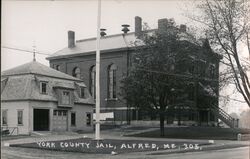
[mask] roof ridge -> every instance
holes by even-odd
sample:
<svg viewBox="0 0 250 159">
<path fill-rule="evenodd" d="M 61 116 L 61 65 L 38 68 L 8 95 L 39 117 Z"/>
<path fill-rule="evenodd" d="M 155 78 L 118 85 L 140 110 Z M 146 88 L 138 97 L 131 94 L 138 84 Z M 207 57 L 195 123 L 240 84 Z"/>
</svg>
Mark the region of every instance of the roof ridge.
<svg viewBox="0 0 250 159">
<path fill-rule="evenodd" d="M 103 37 L 101 37 L 105 39 L 108 38 L 113 38 L 111 37 L 126 35 L 135 34 L 135 32 L 131 32 L 124 34 L 125 33 L 120 33 L 109 35 Z M 90 40 L 94 40 L 97 38 L 95 37 L 91 37 L 93 38 L 80 39 L 75 41 L 78 43 Z"/>
</svg>

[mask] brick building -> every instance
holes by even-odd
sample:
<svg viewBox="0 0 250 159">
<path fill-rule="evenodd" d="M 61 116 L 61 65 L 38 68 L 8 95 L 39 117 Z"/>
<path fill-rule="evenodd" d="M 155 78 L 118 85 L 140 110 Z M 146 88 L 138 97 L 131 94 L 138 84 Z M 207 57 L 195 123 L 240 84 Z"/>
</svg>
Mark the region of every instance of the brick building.
<svg viewBox="0 0 250 159">
<path fill-rule="evenodd" d="M 120 94 L 122 86 L 120 80 L 124 77 L 128 75 L 132 56 L 135 51 L 134 47 L 134 43 L 139 41 L 140 37 L 145 31 L 142 30 L 142 19 L 139 17 L 135 17 L 135 32 L 123 33 L 101 37 L 100 47 L 101 51 L 100 77 L 101 85 L 100 84 L 101 110 L 102 113 L 109 112 L 114 113 L 114 121 L 126 122 L 128 120 L 139 119 L 143 117 L 130 107 L 128 112 L 128 106 L 123 98 Z M 193 52 L 187 53 L 187 57 L 185 62 L 181 62 L 180 65 L 184 63 L 187 64 L 182 69 L 181 73 L 189 75 L 198 75 L 194 77 L 201 77 L 202 75 L 203 80 L 194 80 L 193 90 L 191 94 L 195 96 L 190 98 L 191 105 L 195 105 L 196 109 L 188 109 L 188 115 L 185 115 L 186 110 L 183 109 L 183 116 L 182 120 L 202 123 L 217 122 L 217 119 L 214 112 L 218 111 L 218 92 L 219 62 L 220 58 L 218 54 L 214 53 L 210 47 L 208 40 L 205 40 L 202 47 L 195 44 L 188 37 L 185 25 L 180 25 L 178 29 L 180 38 L 189 45 L 193 45 L 197 51 Z M 82 79 L 86 84 L 93 97 L 95 97 L 95 64 L 96 42 L 96 38 L 85 39 L 79 40 L 75 40 L 75 33 L 72 31 L 68 31 L 68 47 L 58 51 L 47 58 L 50 63 L 50 67 L 78 78 Z M 158 22 L 158 29 L 154 29 L 146 32 L 151 34 L 158 30 L 165 29 L 169 22 L 169 19 L 160 19 Z M 203 102 L 214 96 L 213 106 Z M 200 96 L 196 93 L 199 91 L 203 91 L 206 96 Z M 112 118 L 112 114 L 111 117 L 106 115 L 106 118 Z M 175 110 L 172 114 L 176 114 Z"/>
</svg>

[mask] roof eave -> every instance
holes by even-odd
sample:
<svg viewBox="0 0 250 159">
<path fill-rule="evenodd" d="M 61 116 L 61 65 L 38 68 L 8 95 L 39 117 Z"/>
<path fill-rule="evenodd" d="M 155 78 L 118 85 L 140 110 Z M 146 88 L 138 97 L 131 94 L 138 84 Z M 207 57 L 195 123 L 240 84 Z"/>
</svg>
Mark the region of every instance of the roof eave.
<svg viewBox="0 0 250 159">
<path fill-rule="evenodd" d="M 75 54 L 61 55 L 49 57 L 45 58 L 48 60 L 61 59 L 66 58 L 66 59 L 70 57 L 76 57 L 81 56 L 92 55 L 96 53 L 96 51 L 90 51 L 90 52 L 74 53 Z M 106 53 L 117 52 L 127 50 L 135 47 L 128 47 L 130 46 L 126 47 L 112 49 L 102 50 L 101 49 L 100 53 Z"/>
</svg>

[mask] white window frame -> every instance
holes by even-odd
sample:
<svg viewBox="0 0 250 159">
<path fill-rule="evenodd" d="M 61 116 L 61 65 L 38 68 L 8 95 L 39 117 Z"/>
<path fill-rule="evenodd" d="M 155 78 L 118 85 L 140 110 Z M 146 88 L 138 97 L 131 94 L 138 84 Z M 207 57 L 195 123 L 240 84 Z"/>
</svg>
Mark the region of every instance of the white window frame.
<svg viewBox="0 0 250 159">
<path fill-rule="evenodd" d="M 70 115 L 70 123 L 71 127 L 76 127 L 76 112 L 71 112 Z M 75 124 L 73 126 L 72 121 L 72 114 L 75 114 L 75 121 L 74 119 Z"/>
<path fill-rule="evenodd" d="M 46 81 L 41 81 L 40 84 L 40 93 L 43 94 L 48 94 L 48 82 Z M 47 85 L 46 86 L 46 88 L 44 89 L 46 89 L 44 93 L 43 90 L 43 84 Z"/>
<path fill-rule="evenodd" d="M 1 117 L 2 121 L 2 125 L 4 126 L 8 125 L 8 109 L 3 109 L 2 112 L 2 119 Z M 4 116 L 4 112 L 6 112 L 6 118 L 5 116 L 6 120 L 6 123 L 4 123 L 4 118 L 3 120 Z"/>
<path fill-rule="evenodd" d="M 79 97 L 81 98 L 85 98 L 85 87 L 80 86 L 79 89 Z M 82 95 L 83 95 L 83 96 L 82 97 Z"/>
<path fill-rule="evenodd" d="M 23 125 L 23 110 L 17 110 L 17 125 Z M 19 113 L 20 111 L 22 115 L 21 116 L 21 123 L 19 123 Z"/>
<path fill-rule="evenodd" d="M 63 90 L 62 92 L 62 96 L 61 101 L 62 105 L 70 105 L 71 104 L 70 100 L 71 102 L 71 98 L 70 91 L 67 91 Z M 66 99 L 66 95 L 64 95 L 64 93 L 68 93 L 68 100 L 67 101 L 69 102 L 64 102 L 66 101 L 65 97 Z"/>
<path fill-rule="evenodd" d="M 88 112 L 86 112 L 86 126 L 91 126 L 92 124 L 92 113 Z M 90 115 L 89 124 L 88 123 L 88 113 Z"/>
</svg>

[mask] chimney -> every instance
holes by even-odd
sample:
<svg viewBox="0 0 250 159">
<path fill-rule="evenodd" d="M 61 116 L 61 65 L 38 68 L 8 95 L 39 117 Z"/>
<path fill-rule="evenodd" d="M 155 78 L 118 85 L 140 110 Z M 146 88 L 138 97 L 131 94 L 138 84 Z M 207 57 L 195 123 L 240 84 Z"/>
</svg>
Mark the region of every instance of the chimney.
<svg viewBox="0 0 250 159">
<path fill-rule="evenodd" d="M 180 32 L 186 32 L 186 25 L 182 24 L 180 26 Z"/>
<path fill-rule="evenodd" d="M 160 31 L 166 31 L 168 27 L 168 19 L 166 18 L 162 19 L 159 19 L 158 22 L 158 31 L 162 32 Z"/>
<path fill-rule="evenodd" d="M 68 48 L 72 48 L 75 47 L 75 32 L 73 31 L 68 31 Z"/>
<path fill-rule="evenodd" d="M 142 18 L 138 16 L 136 16 L 135 19 L 135 35 L 136 37 L 140 37 L 142 33 Z"/>
</svg>

